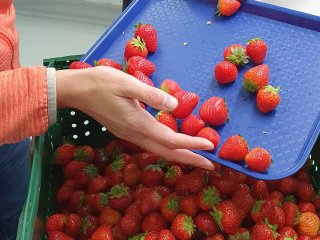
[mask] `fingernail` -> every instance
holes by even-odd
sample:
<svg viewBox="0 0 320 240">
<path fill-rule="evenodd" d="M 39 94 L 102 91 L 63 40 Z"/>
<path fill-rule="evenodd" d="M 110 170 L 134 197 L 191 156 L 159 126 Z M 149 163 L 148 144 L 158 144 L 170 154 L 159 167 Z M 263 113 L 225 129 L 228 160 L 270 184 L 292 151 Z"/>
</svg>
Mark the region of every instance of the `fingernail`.
<svg viewBox="0 0 320 240">
<path fill-rule="evenodd" d="M 205 149 L 208 150 L 213 150 L 215 146 L 214 145 L 211 141 L 207 140 L 206 141 Z"/>
<path fill-rule="evenodd" d="M 172 110 L 176 108 L 178 104 L 178 102 L 176 98 L 172 97 L 168 97 L 164 99 L 163 106 L 170 110 Z"/>
</svg>

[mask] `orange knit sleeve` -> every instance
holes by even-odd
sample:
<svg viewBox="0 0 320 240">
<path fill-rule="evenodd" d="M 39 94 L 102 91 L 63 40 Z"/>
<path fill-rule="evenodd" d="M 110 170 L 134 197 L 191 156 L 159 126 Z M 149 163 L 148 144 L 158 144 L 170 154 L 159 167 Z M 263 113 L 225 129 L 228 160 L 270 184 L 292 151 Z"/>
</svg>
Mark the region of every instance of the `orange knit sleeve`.
<svg viewBox="0 0 320 240">
<path fill-rule="evenodd" d="M 22 68 L 1 72 L 0 73 L 0 144 L 17 142 L 27 137 L 40 135 L 48 129 L 48 102 L 47 79 L 47 71 L 45 67 L 29 67 L 27 68 Z"/>
</svg>

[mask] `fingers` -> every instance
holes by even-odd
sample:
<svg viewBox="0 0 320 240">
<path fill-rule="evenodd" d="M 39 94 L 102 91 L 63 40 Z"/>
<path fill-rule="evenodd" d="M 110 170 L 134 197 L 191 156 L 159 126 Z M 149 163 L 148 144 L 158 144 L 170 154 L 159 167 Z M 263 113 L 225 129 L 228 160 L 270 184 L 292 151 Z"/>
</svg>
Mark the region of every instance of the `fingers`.
<svg viewBox="0 0 320 240">
<path fill-rule="evenodd" d="M 176 150 L 169 149 L 151 140 L 146 140 L 141 142 L 142 146 L 146 149 L 160 156 L 169 161 L 173 161 L 198 167 L 203 168 L 209 170 L 214 170 L 214 166 L 212 162 L 209 160 L 203 157 L 188 150 L 182 149 L 174 149 Z"/>
<path fill-rule="evenodd" d="M 157 88 L 148 85 L 127 74 L 123 73 L 124 75 L 122 79 L 124 83 L 122 89 L 121 87 L 121 92 L 125 98 L 126 97 L 136 99 L 137 99 L 156 109 L 167 111 L 171 111 L 175 109 L 178 104 L 177 99 L 161 90 Z"/>
</svg>

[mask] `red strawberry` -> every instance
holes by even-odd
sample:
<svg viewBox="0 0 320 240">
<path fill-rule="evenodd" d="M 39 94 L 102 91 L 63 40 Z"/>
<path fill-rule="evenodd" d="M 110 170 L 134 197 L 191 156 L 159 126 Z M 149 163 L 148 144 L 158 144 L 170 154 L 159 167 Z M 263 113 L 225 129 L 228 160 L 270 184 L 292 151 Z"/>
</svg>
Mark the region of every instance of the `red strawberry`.
<svg viewBox="0 0 320 240">
<path fill-rule="evenodd" d="M 164 174 L 161 168 L 157 165 L 150 164 L 144 168 L 144 170 L 142 173 L 142 180 L 143 184 L 147 187 L 150 187 L 160 185 L 163 179 Z"/>
<path fill-rule="evenodd" d="M 140 221 L 134 216 L 132 215 L 125 215 L 121 220 L 120 219 L 119 226 L 124 235 L 128 236 L 129 237 L 139 233 L 141 229 L 141 225 Z"/>
<path fill-rule="evenodd" d="M 181 125 L 181 132 L 188 135 L 192 136 L 196 136 L 199 131 L 205 127 L 205 125 L 204 121 L 195 115 L 193 114 L 191 114 L 184 119 Z"/>
<path fill-rule="evenodd" d="M 98 169 L 95 165 L 91 164 L 88 165 L 74 176 L 74 185 L 75 189 L 80 190 L 82 190 L 86 188 L 90 180 L 91 179 L 92 179 L 98 175 Z"/>
<path fill-rule="evenodd" d="M 195 231 L 195 226 L 192 218 L 189 216 L 185 214 L 178 214 L 174 219 L 171 226 L 171 230 L 174 235 L 179 239 L 183 240 L 187 240 L 191 238 L 193 235 Z"/>
<path fill-rule="evenodd" d="M 235 233 L 236 234 L 230 235 L 229 236 L 229 240 L 249 240 L 250 238 L 250 232 L 245 228 L 240 227 Z"/>
<path fill-rule="evenodd" d="M 161 231 L 161 230 L 166 228 L 166 223 L 164 218 L 163 217 L 160 213 L 151 213 L 146 216 L 145 217 L 142 224 L 142 231 L 146 233 L 155 231 L 156 232 Z"/>
<path fill-rule="evenodd" d="M 205 138 L 207 139 L 213 143 L 215 148 L 217 148 L 220 142 L 220 137 L 219 135 L 213 128 L 209 127 L 205 127 L 198 132 L 197 136 L 200 137 Z"/>
<path fill-rule="evenodd" d="M 263 113 L 267 113 L 273 110 L 279 105 L 280 101 L 280 94 L 279 96 L 280 87 L 275 88 L 269 85 L 264 87 L 263 87 L 258 90 L 256 101 L 257 105 L 259 111 Z"/>
<path fill-rule="evenodd" d="M 132 203 L 133 199 L 132 195 L 129 189 L 126 185 L 122 184 L 118 184 L 118 185 L 113 186 L 109 192 L 109 206 L 116 210 L 121 211 L 125 211 L 126 208 Z"/>
<path fill-rule="evenodd" d="M 56 202 L 59 208 L 61 209 L 67 206 L 69 202 L 71 196 L 74 190 L 74 188 L 69 186 L 62 186 L 58 191 L 56 195 Z"/>
<path fill-rule="evenodd" d="M 314 204 L 317 211 L 319 211 L 320 209 L 320 192 L 319 190 L 314 199 Z"/>
<path fill-rule="evenodd" d="M 270 224 L 275 225 L 279 228 L 281 228 L 285 225 L 286 217 L 284 212 L 280 206 L 273 204 L 270 208 L 267 214 L 267 218 L 268 218 Z"/>
<path fill-rule="evenodd" d="M 298 206 L 299 208 L 300 213 L 309 212 L 316 213 L 316 210 L 314 204 L 309 202 L 300 202 Z"/>
<path fill-rule="evenodd" d="M 197 193 L 196 198 L 196 200 L 198 208 L 204 211 L 209 211 L 216 205 L 220 202 L 220 194 L 218 190 L 213 186 L 208 186 L 201 191 Z"/>
<path fill-rule="evenodd" d="M 93 148 L 89 146 L 80 146 L 78 147 L 77 147 L 74 153 L 74 160 L 82 161 L 86 161 L 89 162 L 94 159 L 95 152 Z"/>
<path fill-rule="evenodd" d="M 179 212 L 179 201 L 178 197 L 174 194 L 173 194 L 166 197 L 161 200 L 160 209 L 161 213 L 166 221 L 170 223 L 171 223 L 174 218 Z"/>
<path fill-rule="evenodd" d="M 226 160 L 236 161 L 240 161 L 244 160 L 248 152 L 248 145 L 245 139 L 240 135 L 233 135 L 226 140 L 221 147 L 221 148 L 219 152 L 219 157 Z"/>
<path fill-rule="evenodd" d="M 248 40 L 247 43 L 246 49 L 248 54 L 253 61 L 256 65 L 262 64 L 265 58 L 267 53 L 267 48 L 268 50 L 266 43 L 262 40 L 258 38 L 253 38 L 255 39 Z"/>
<path fill-rule="evenodd" d="M 217 15 L 230 16 L 237 12 L 241 5 L 239 1 L 237 0 L 218 0 L 217 9 Z"/>
<path fill-rule="evenodd" d="M 279 240 L 292 240 L 297 239 L 298 235 L 294 229 L 290 227 L 284 227 L 280 229 L 279 229 L 278 233 L 281 235 L 276 239 Z"/>
<path fill-rule="evenodd" d="M 90 215 L 82 219 L 82 224 L 80 233 L 79 238 L 76 238 L 80 240 L 85 240 L 90 239 L 92 235 L 96 230 L 99 226 L 98 225 L 98 218 L 94 216 L 90 216 Z"/>
<path fill-rule="evenodd" d="M 299 220 L 300 214 L 298 206 L 295 203 L 291 202 L 284 202 L 281 207 L 285 215 L 285 222 L 284 226 L 289 227 L 293 227 L 297 225 Z"/>
<path fill-rule="evenodd" d="M 230 201 L 222 201 L 217 205 L 215 206 L 214 211 L 210 212 L 213 218 L 219 226 L 222 231 L 228 234 L 234 234 L 239 228 L 241 224 L 242 217 L 240 216 L 240 212 L 235 204 L 234 204 Z"/>
<path fill-rule="evenodd" d="M 240 44 L 233 44 L 224 49 L 224 57 L 225 61 L 228 61 L 232 63 L 237 66 L 241 65 L 242 66 L 243 66 L 249 62 L 248 60 L 248 56 L 246 50 L 246 48 Z"/>
<path fill-rule="evenodd" d="M 150 61 L 142 57 L 138 56 L 133 56 L 135 57 L 131 57 L 127 62 L 126 67 L 126 72 L 131 75 L 135 73 L 134 72 L 138 70 L 144 73 L 148 77 L 154 73 L 156 69 L 156 66 Z"/>
<path fill-rule="evenodd" d="M 102 226 L 98 227 L 96 231 L 93 234 L 90 239 L 91 240 L 113 240 L 113 236 L 112 229 L 110 226 Z"/>
<path fill-rule="evenodd" d="M 74 212 L 80 211 L 79 210 L 82 206 L 83 208 L 85 197 L 86 196 L 84 191 L 79 190 L 79 191 L 74 191 L 70 197 L 69 204 L 69 208 Z"/>
<path fill-rule="evenodd" d="M 111 59 L 103 58 L 97 61 L 94 61 L 94 65 L 97 66 L 104 66 L 111 67 L 117 69 L 121 71 L 122 69 L 122 68 L 121 64 L 120 64 L 113 60 Z"/>
<path fill-rule="evenodd" d="M 178 83 L 173 80 L 169 79 L 165 79 L 167 80 L 164 80 L 161 84 L 159 88 L 167 93 L 171 95 L 173 95 L 177 92 L 181 90 L 181 88 Z"/>
<path fill-rule="evenodd" d="M 253 197 L 251 196 L 249 188 L 246 184 L 240 184 L 237 189 L 234 193 L 232 197 L 232 202 L 247 215 L 251 210 L 252 207 L 254 203 L 255 202 Z"/>
<path fill-rule="evenodd" d="M 118 141 L 121 148 L 124 149 L 125 152 L 129 154 L 133 154 L 140 153 L 142 151 L 141 147 L 131 142 L 127 141 L 123 139 L 119 139 L 116 141 Z"/>
<path fill-rule="evenodd" d="M 278 191 L 274 191 L 272 192 L 271 192 L 267 198 L 269 199 L 273 199 L 279 202 L 282 202 L 284 199 L 284 197 L 282 193 Z"/>
<path fill-rule="evenodd" d="M 77 173 L 83 170 L 88 164 L 87 162 L 77 161 L 71 161 L 65 166 L 64 170 L 64 174 L 65 178 L 69 179 L 70 178 L 74 177 Z"/>
<path fill-rule="evenodd" d="M 174 165 L 170 167 L 169 168 L 165 174 L 164 177 L 164 185 L 170 187 L 174 187 L 179 177 L 183 175 L 182 169 L 177 165 Z"/>
<path fill-rule="evenodd" d="M 252 230 L 251 239 L 254 240 L 276 240 L 279 235 L 276 231 L 277 230 L 277 226 L 270 225 L 268 222 L 260 222 L 255 224 Z"/>
<path fill-rule="evenodd" d="M 107 157 L 111 157 L 116 153 L 122 152 L 122 149 L 118 141 L 114 140 L 110 141 L 112 142 L 106 143 L 108 144 L 104 147 L 104 151 Z"/>
<path fill-rule="evenodd" d="M 213 236 L 219 232 L 219 228 L 212 217 L 209 213 L 202 213 L 198 215 L 197 215 L 195 219 L 195 224 L 198 229 L 203 232 L 209 237 Z"/>
<path fill-rule="evenodd" d="M 67 219 L 65 228 L 64 232 L 68 235 L 74 237 L 79 233 L 81 225 L 81 220 L 79 216 L 75 214 L 68 214 L 66 215 L 66 219 Z"/>
<path fill-rule="evenodd" d="M 54 214 L 49 217 L 46 222 L 46 231 L 48 235 L 50 232 L 59 231 L 63 231 L 65 227 L 65 225 L 67 220 L 65 215 L 63 214 Z"/>
<path fill-rule="evenodd" d="M 260 147 L 256 147 L 256 148 L 251 149 L 245 157 L 245 161 L 249 168 L 250 169 L 257 172 L 264 172 L 269 168 L 272 161 L 270 154 L 268 151 Z"/>
<path fill-rule="evenodd" d="M 156 232 L 151 232 L 144 234 L 140 234 L 133 237 L 133 239 L 134 239 L 138 238 L 136 239 L 151 240 L 158 240 L 158 233 Z"/>
<path fill-rule="evenodd" d="M 185 181 L 188 187 L 188 191 L 191 193 L 196 193 L 200 191 L 204 186 L 206 184 L 205 180 L 202 175 L 197 174 L 197 173 L 192 172 L 183 176 L 185 177 Z"/>
<path fill-rule="evenodd" d="M 117 211 L 109 207 L 105 207 L 100 213 L 99 218 L 99 224 L 101 225 L 110 226 L 108 225 L 113 226 L 117 225 L 121 218 L 121 214 Z"/>
<path fill-rule="evenodd" d="M 79 217 L 82 218 L 83 218 L 89 215 L 94 215 L 95 213 L 93 209 L 90 207 L 88 206 L 84 206 L 82 207 L 76 212 Z"/>
<path fill-rule="evenodd" d="M 201 119 L 206 122 L 214 126 L 218 126 L 224 124 L 228 119 L 228 109 L 225 100 L 219 97 L 211 97 L 204 102 L 200 108 L 199 113 Z"/>
<path fill-rule="evenodd" d="M 60 231 L 55 231 L 48 234 L 48 240 L 73 240 L 75 239 L 71 237 L 64 233 Z"/>
<path fill-rule="evenodd" d="M 85 62 L 77 61 L 75 61 L 71 63 L 69 67 L 71 69 L 81 69 L 89 68 L 93 67 L 89 64 Z"/>
<path fill-rule="evenodd" d="M 103 192 L 107 190 L 107 179 L 103 176 L 97 176 L 95 177 L 89 181 L 87 188 L 87 192 L 90 193 L 98 193 Z"/>
<path fill-rule="evenodd" d="M 228 84 L 235 81 L 238 75 L 238 70 L 236 66 L 232 63 L 228 61 L 221 61 L 215 66 L 214 73 L 215 78 L 219 84 Z"/>
<path fill-rule="evenodd" d="M 170 128 L 175 132 L 178 132 L 178 126 L 176 118 L 170 113 L 168 112 L 161 111 L 157 113 L 155 117 L 156 119 L 156 120 Z"/>
<path fill-rule="evenodd" d="M 171 193 L 171 191 L 168 187 L 164 186 L 160 185 L 162 186 L 155 186 L 154 189 L 156 191 L 163 197 L 166 197 L 170 195 Z"/>
<path fill-rule="evenodd" d="M 141 202 L 142 203 L 141 206 L 141 213 L 146 214 L 156 211 L 160 208 L 161 200 L 162 199 L 160 194 L 154 190 L 149 188 L 146 188 L 142 190 L 141 191 L 137 197 L 137 200 Z"/>
<path fill-rule="evenodd" d="M 179 205 L 181 214 L 182 213 L 184 213 L 192 217 L 196 216 L 198 209 L 196 201 L 196 197 L 193 195 L 188 195 L 186 196 L 182 196 L 178 199 L 180 199 L 180 203 Z"/>
<path fill-rule="evenodd" d="M 293 194 L 295 193 L 298 185 L 298 183 L 296 179 L 292 177 L 286 177 L 288 178 L 281 179 L 279 183 L 279 189 L 284 195 L 288 195 Z"/>
<path fill-rule="evenodd" d="M 141 203 L 140 201 L 136 201 L 130 205 L 125 211 L 125 215 L 133 215 L 138 219 L 142 220 L 143 218 L 143 216 L 141 212 Z"/>
<path fill-rule="evenodd" d="M 133 38 L 128 41 L 126 45 L 125 50 L 124 56 L 125 60 L 127 60 L 132 57 L 135 56 L 140 56 L 144 58 L 146 58 L 148 54 L 148 49 L 147 51 L 146 45 L 143 39 L 142 39 L 138 36 L 137 38 Z"/>
<path fill-rule="evenodd" d="M 131 75 L 136 78 L 142 82 L 148 85 L 153 87 L 154 85 L 154 84 L 151 79 L 142 72 L 138 70 L 137 71 L 133 71 L 135 72 Z"/>
<path fill-rule="evenodd" d="M 158 47 L 158 36 L 156 28 L 152 25 L 150 24 L 142 24 L 140 23 L 134 27 L 136 28 L 135 32 L 135 37 L 139 37 L 138 36 L 145 41 L 146 46 L 149 52 L 156 52 Z"/>
<path fill-rule="evenodd" d="M 178 101 L 178 106 L 174 109 L 172 113 L 176 118 L 180 118 L 181 119 L 186 117 L 190 115 L 195 108 L 199 102 L 199 98 L 197 94 L 195 93 L 182 90 L 179 91 L 178 91 L 173 95 Z"/>
<path fill-rule="evenodd" d="M 93 209 L 94 210 L 98 213 L 100 213 L 108 204 L 108 198 L 107 194 L 106 194 L 102 192 L 101 192 L 97 194 L 93 194 L 93 199 L 92 206 L 91 206 Z"/>
<path fill-rule="evenodd" d="M 142 171 L 138 168 L 137 164 L 133 163 L 131 163 L 126 166 L 124 170 L 124 182 L 127 186 L 131 187 L 135 187 L 136 186 L 140 183 L 141 183 L 141 179 Z"/>
<path fill-rule="evenodd" d="M 243 81 L 244 87 L 247 91 L 252 92 L 256 92 L 261 88 L 268 85 L 269 81 L 269 69 L 268 65 L 264 64 L 257 66 L 250 69 L 244 74 L 244 79 Z"/>
<path fill-rule="evenodd" d="M 230 196 L 235 192 L 238 184 L 239 183 L 235 182 L 235 179 L 231 179 L 227 176 L 223 175 L 222 177 L 217 180 L 215 185 L 217 189 L 218 189 L 221 194 L 224 194 Z"/>
<path fill-rule="evenodd" d="M 205 240 L 224 240 L 225 239 L 223 235 L 220 233 L 216 234 L 215 236 L 206 238 Z"/>
<path fill-rule="evenodd" d="M 113 232 L 114 240 L 127 240 L 128 238 L 129 237 L 125 236 L 121 229 L 119 224 L 117 225 L 113 228 Z"/>
<path fill-rule="evenodd" d="M 167 229 L 164 229 L 159 232 L 157 240 L 176 240 L 175 236 L 174 235 L 171 231 Z M 145 240 L 147 240 L 146 238 Z"/>
<path fill-rule="evenodd" d="M 76 148 L 77 147 L 72 144 L 68 143 L 65 143 L 57 148 L 54 153 L 53 158 L 54 163 L 60 166 L 64 166 L 68 164 L 73 158 L 73 155 Z"/>
<path fill-rule="evenodd" d="M 154 154 L 155 153 L 147 152 L 144 152 L 140 153 L 132 155 L 132 159 L 136 162 L 141 170 L 143 170 L 147 165 L 152 164 L 157 164 L 157 162 L 159 158 L 160 157 Z"/>
<path fill-rule="evenodd" d="M 266 182 L 261 180 L 257 180 L 254 184 L 252 184 L 250 188 L 251 191 L 251 195 L 257 200 L 267 199 L 268 195 L 269 195 L 267 186 Z"/>
</svg>

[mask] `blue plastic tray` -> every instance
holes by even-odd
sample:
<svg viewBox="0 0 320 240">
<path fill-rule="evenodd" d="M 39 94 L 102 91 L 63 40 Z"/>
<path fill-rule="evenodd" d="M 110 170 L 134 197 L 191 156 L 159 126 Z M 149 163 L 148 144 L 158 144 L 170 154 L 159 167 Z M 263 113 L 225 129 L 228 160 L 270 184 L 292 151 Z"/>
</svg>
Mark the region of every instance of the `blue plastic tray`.
<svg viewBox="0 0 320 240">
<path fill-rule="evenodd" d="M 237 14 L 229 18 L 213 16 L 217 6 L 215 1 L 195 0 L 135 0 L 127 9 L 97 41 L 82 59 L 92 64 L 94 60 L 106 57 L 122 62 L 125 44 L 133 35 L 134 25 L 139 22 L 146 23 L 152 23 L 158 29 L 159 39 L 159 48 L 157 52 L 148 58 L 157 65 L 157 70 L 151 78 L 157 87 L 163 80 L 168 78 L 176 80 L 184 89 L 196 92 L 200 97 L 200 103 L 193 113 L 197 114 L 201 103 L 211 96 L 220 96 L 225 98 L 229 109 L 230 121 L 222 127 L 217 128 L 221 138 L 221 144 L 230 136 L 239 133 L 247 139 L 250 147 L 262 146 L 270 151 L 273 159 L 272 167 L 265 173 L 256 173 L 249 170 L 243 165 L 223 160 L 217 157 L 217 151 L 212 153 L 195 151 L 209 159 L 230 167 L 244 173 L 260 179 L 269 180 L 284 178 L 298 171 L 304 164 L 319 134 L 320 122 L 320 18 L 263 3 L 248 0 Z M 229 86 L 222 87 L 217 84 L 213 77 L 213 69 L 216 63 L 222 60 L 224 48 L 229 44 L 238 43 L 245 44 L 246 40 L 259 37 L 267 42 L 269 49 L 265 63 L 269 65 L 271 74 L 270 83 L 276 86 L 280 85 L 282 90 L 281 94 L 282 100 L 276 111 L 266 115 L 260 114 L 256 108 L 255 99 L 255 94 L 250 94 L 242 90 L 242 76 L 253 64 L 240 69 L 238 78 L 235 83 Z M 211 25 L 206 24 L 208 20 L 213 21 Z M 153 115 L 155 110 L 149 109 Z M 184 42 L 188 43 L 185 47 Z"/>
</svg>

